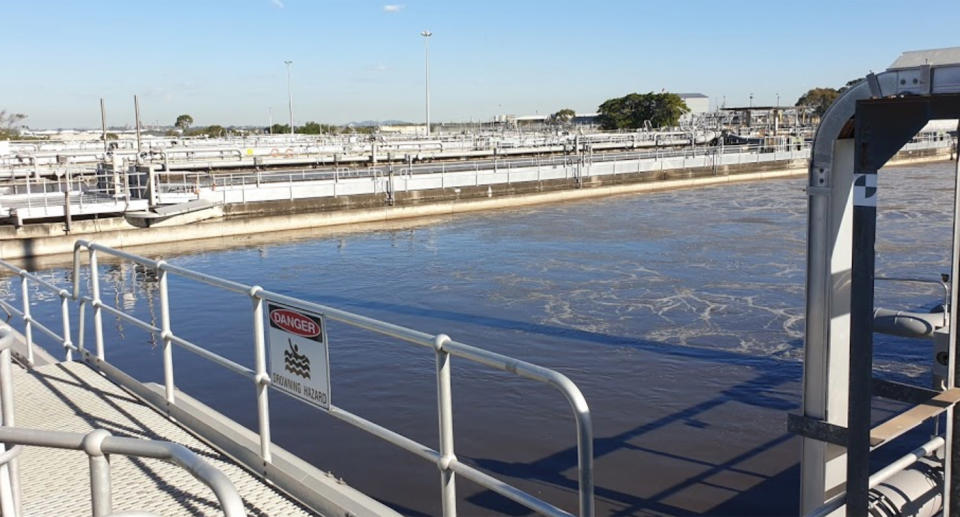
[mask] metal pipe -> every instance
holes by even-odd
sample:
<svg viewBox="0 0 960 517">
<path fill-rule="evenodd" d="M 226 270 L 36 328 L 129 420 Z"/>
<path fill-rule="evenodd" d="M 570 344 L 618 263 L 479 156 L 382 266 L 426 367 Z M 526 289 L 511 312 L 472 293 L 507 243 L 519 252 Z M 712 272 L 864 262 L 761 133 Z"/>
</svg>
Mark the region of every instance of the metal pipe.
<svg viewBox="0 0 960 517">
<path fill-rule="evenodd" d="M 581 516 L 594 516 L 593 445 L 593 432 L 590 411 L 586 401 L 578 387 L 568 378 L 558 372 L 499 354 L 454 341 L 449 341 L 442 347 L 455 356 L 461 357 L 530 379 L 554 386 L 567 398 L 577 423 L 580 511 Z"/>
<path fill-rule="evenodd" d="M 24 323 L 24 330 L 25 342 L 27 349 L 27 362 L 32 367 L 34 363 L 32 326 L 33 326 L 30 309 L 28 280 L 26 274 L 21 274 L 21 286 L 23 310 L 22 311 L 22 316 Z"/>
<path fill-rule="evenodd" d="M 93 517 L 104 517 L 112 513 L 112 495 L 109 457 L 101 448 L 102 443 L 110 434 L 107 430 L 99 429 L 91 432 L 83 437 L 82 444 L 83 449 L 88 455 L 91 485 L 90 486 L 91 491 L 92 513 Z"/>
<path fill-rule="evenodd" d="M 14 339 L 13 330 L 5 326 L 0 328 L 0 420 L 3 427 L 11 427 L 15 425 L 14 409 L 13 378 L 11 368 L 11 347 Z M 0 468 L 1 484 L 3 490 L 0 507 L 4 515 L 20 515 L 21 497 L 18 462 L 14 457 Z M 0 451 L 6 448 L 0 444 Z"/>
<path fill-rule="evenodd" d="M 157 267 L 160 296 L 161 314 L 161 337 L 163 341 L 163 369 L 164 375 L 165 397 L 168 404 L 175 404 L 175 402 L 172 346 L 171 341 L 172 332 L 171 328 L 169 304 L 167 271 Z M 163 261 L 160 261 L 157 266 L 162 265 Z"/>
<path fill-rule="evenodd" d="M 100 360 L 104 360 L 104 347 L 99 282 L 99 274 L 97 258 L 97 250 L 91 247 L 89 251 L 90 284 L 91 288 L 94 323 L 96 354 Z"/>
<path fill-rule="evenodd" d="M 198 455 L 180 444 L 158 441 L 153 441 L 122 437 L 111 436 L 103 440 L 102 447 L 103 451 L 108 453 L 156 458 L 170 461 L 186 470 L 193 476 L 207 485 L 214 491 L 224 513 L 228 517 L 238 517 L 246 515 L 243 501 L 233 484 L 226 475 L 206 462 Z"/>
<path fill-rule="evenodd" d="M 425 132 L 425 136 L 429 138 L 431 133 L 430 128 L 430 111 L 429 66 L 429 39 L 433 34 L 428 30 L 423 30 L 420 35 L 424 37 L 425 53 Z"/>
<path fill-rule="evenodd" d="M 938 436 L 933 438 L 916 449 L 898 459 L 879 470 L 869 477 L 868 486 L 872 489 L 885 482 L 895 475 L 906 469 L 921 459 L 934 453 L 946 443 L 944 437 Z M 825 517 L 845 506 L 845 496 L 841 495 L 809 513 L 806 517 Z"/>
<path fill-rule="evenodd" d="M 439 334 L 435 339 L 438 417 L 439 425 L 439 445 L 440 457 L 437 462 L 441 475 L 441 490 L 442 508 L 444 517 L 456 517 L 456 499 L 455 476 L 450 466 L 456 459 L 454 446 L 451 369 L 451 360 L 450 355 L 443 346 L 451 340 L 447 335 Z"/>
<path fill-rule="evenodd" d="M 60 295 L 61 303 L 61 309 L 62 327 L 63 335 L 62 344 L 65 350 L 65 361 L 72 361 L 72 350 L 73 346 L 71 340 L 71 332 L 68 301 L 69 295 L 65 291 L 61 291 Z"/>
<path fill-rule="evenodd" d="M 155 458 L 169 461 L 183 468 L 213 490 L 226 517 L 239 517 L 245 515 L 243 502 L 231 481 L 222 473 L 207 463 L 199 456 L 182 445 L 168 442 L 113 436 L 105 430 L 98 429 L 86 434 L 33 429 L 0 427 L 0 442 L 83 451 L 90 456 L 91 482 L 91 491 L 94 515 L 107 515 L 111 512 L 109 454 Z"/>
<path fill-rule="evenodd" d="M 487 474 L 455 460 L 450 466 L 456 473 L 515 502 L 542 514 L 560 517 L 572 517 L 572 515 L 552 505 Z"/>
<path fill-rule="evenodd" d="M 134 94 L 135 112 L 136 138 L 137 142 L 137 150 L 136 163 L 139 164 L 141 163 L 141 157 L 142 153 L 141 146 L 141 129 L 140 116 L 138 96 Z"/>
<path fill-rule="evenodd" d="M 256 373 L 254 381 L 256 385 L 257 396 L 258 424 L 260 440 L 261 458 L 265 465 L 272 461 L 270 446 L 271 441 L 270 432 L 268 394 L 269 376 L 266 370 L 266 358 L 263 322 L 264 316 L 263 299 L 257 295 L 262 289 L 258 286 L 254 286 L 249 292 L 253 306 L 253 324 L 255 355 L 255 369 Z"/>
<path fill-rule="evenodd" d="M 293 102 L 292 95 L 291 68 L 292 60 L 287 60 L 283 62 L 286 64 L 287 71 L 288 87 L 288 100 L 290 123 L 290 135 L 294 135 L 295 132 L 294 127 Z"/>
<path fill-rule="evenodd" d="M 105 111 L 105 107 L 103 98 L 100 98 L 100 105 L 102 128 L 102 135 L 104 155 L 104 159 L 106 159 L 106 154 L 108 151 L 108 147 L 106 129 Z"/>
<path fill-rule="evenodd" d="M 85 339 L 85 326 L 86 328 L 85 320 L 86 306 L 87 302 L 84 300 L 79 300 L 78 314 L 77 349 L 80 353 L 82 358 L 85 351 L 84 345 Z"/>
<path fill-rule="evenodd" d="M 172 342 L 197 355 L 211 361 L 252 380 L 256 377 L 255 371 L 209 351 L 187 340 L 172 334 L 170 337 Z"/>
<path fill-rule="evenodd" d="M 263 301 L 275 301 L 322 313 L 330 319 L 434 349 L 437 354 L 438 396 L 438 410 L 440 414 L 441 453 L 341 409 L 331 406 L 330 414 L 378 437 L 436 463 L 444 473 L 442 477 L 446 508 L 454 508 L 453 472 L 458 471 L 454 454 L 452 424 L 452 400 L 450 384 L 450 356 L 457 356 L 526 378 L 551 385 L 562 392 L 573 410 L 577 425 L 577 435 L 579 478 L 579 503 L 581 515 L 590 516 L 594 515 L 593 486 L 593 434 L 590 412 L 582 393 L 567 377 L 557 372 L 522 361 L 450 340 L 445 336 L 436 336 L 326 306 L 263 290 L 258 286 L 252 287 L 118 251 L 95 243 L 78 240 L 75 250 L 75 272 L 79 269 L 78 249 L 86 246 L 92 254 L 92 266 L 96 265 L 96 254 L 98 250 L 173 273 L 234 292 L 243 292 L 251 298 L 253 309 L 255 357 L 255 372 L 169 333 L 170 341 L 241 374 L 253 378 L 257 385 L 258 413 L 262 457 L 264 462 L 271 461 L 269 415 L 267 392 L 270 382 L 267 372 L 263 322 L 264 312 Z M 90 301 L 96 309 L 101 308 L 133 321 L 155 333 L 162 330 L 99 302 L 99 288 L 93 290 L 96 298 L 76 297 L 81 304 L 81 317 L 85 301 Z M 540 504 L 553 507 L 512 487 L 514 491 L 537 502 L 533 508 Z M 75 275 L 75 294 L 79 290 L 77 284 L 79 275 Z M 487 475 L 478 472 L 473 478 Z"/>
</svg>

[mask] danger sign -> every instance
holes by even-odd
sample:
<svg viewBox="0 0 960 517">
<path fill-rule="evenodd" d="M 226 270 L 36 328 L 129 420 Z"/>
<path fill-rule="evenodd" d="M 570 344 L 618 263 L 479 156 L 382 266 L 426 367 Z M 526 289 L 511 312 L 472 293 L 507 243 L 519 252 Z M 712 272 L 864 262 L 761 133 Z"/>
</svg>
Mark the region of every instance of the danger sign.
<svg viewBox="0 0 960 517">
<path fill-rule="evenodd" d="M 329 353 L 327 345 L 324 317 L 298 308 L 283 306 L 270 302 L 267 304 L 269 325 L 268 339 L 269 347 L 269 369 L 272 387 L 326 410 L 330 407 Z"/>
</svg>

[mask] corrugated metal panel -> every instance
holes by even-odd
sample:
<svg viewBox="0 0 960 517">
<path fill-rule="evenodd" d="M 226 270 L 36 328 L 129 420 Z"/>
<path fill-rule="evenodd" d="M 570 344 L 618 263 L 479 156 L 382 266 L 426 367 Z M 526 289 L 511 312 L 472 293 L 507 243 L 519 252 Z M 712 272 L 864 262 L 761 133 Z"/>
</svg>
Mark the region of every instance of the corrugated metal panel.
<svg viewBox="0 0 960 517">
<path fill-rule="evenodd" d="M 915 67 L 927 64 L 932 66 L 954 64 L 960 63 L 960 47 L 952 47 L 950 48 L 910 51 L 903 52 L 895 62 L 890 65 L 889 69 L 892 70 Z"/>
</svg>

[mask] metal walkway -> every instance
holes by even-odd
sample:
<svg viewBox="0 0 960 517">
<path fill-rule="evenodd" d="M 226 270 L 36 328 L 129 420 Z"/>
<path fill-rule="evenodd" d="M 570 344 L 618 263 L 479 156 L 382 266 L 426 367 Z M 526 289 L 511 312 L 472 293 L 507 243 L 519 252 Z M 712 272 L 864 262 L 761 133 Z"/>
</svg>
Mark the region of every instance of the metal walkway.
<svg viewBox="0 0 960 517">
<path fill-rule="evenodd" d="M 247 514 L 255 516 L 281 516 L 312 515 L 308 511 L 241 468 L 82 363 L 64 362 L 40 366 L 30 371 L 14 368 L 14 387 L 17 424 L 24 427 L 86 433 L 97 428 L 106 429 L 115 435 L 169 441 L 184 445 L 225 474 L 241 494 Z M 221 515 L 220 507 L 212 491 L 183 469 L 159 460 L 114 455 L 111 459 L 114 511 L 144 510 L 164 516 L 187 515 Z M 91 507 L 87 456 L 79 451 L 33 447 L 27 447 L 19 458 L 23 493 L 23 514 L 31 516 L 89 516 Z"/>
</svg>

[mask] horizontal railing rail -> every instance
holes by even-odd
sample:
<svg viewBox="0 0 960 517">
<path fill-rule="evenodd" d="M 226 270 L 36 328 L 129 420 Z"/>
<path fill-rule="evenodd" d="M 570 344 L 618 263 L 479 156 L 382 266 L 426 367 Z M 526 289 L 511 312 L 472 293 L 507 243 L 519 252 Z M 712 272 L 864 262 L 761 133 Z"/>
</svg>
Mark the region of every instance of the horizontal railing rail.
<svg viewBox="0 0 960 517">
<path fill-rule="evenodd" d="M 226 517 L 242 517 L 246 514 L 242 499 L 231 481 L 221 472 L 204 461 L 199 456 L 182 445 L 169 442 L 114 436 L 104 429 L 98 429 L 85 434 L 68 432 L 0 426 L 0 443 L 84 451 L 89 457 L 93 517 L 107 516 L 112 513 L 111 478 L 108 456 L 112 454 L 159 459 L 170 462 L 184 469 L 196 479 L 211 487 Z M 6 452 L 10 457 L 0 459 L 0 465 L 6 459 L 12 459 L 13 453 L 19 449 L 11 449 Z"/>
<path fill-rule="evenodd" d="M 24 332 L 27 364 L 33 366 L 35 361 L 34 352 L 33 330 L 36 329 L 60 343 L 64 350 L 66 360 L 72 360 L 72 353 L 78 349 L 72 343 L 69 305 L 72 295 L 69 291 L 5 261 L 0 260 L 0 268 L 5 269 L 12 272 L 20 278 L 21 290 L 21 307 L 18 308 L 6 300 L 0 298 L 0 309 L 9 315 L 19 317 L 24 325 Z M 29 281 L 56 295 L 60 299 L 61 322 L 61 334 L 57 333 L 42 323 L 34 319 L 31 314 L 30 291 Z"/>
<path fill-rule="evenodd" d="M 240 517 L 246 515 L 243 502 L 232 482 L 221 472 L 204 461 L 195 453 L 182 445 L 164 441 L 150 440 L 114 436 L 103 428 L 86 433 L 78 433 L 16 427 L 14 422 L 13 393 L 10 349 L 13 342 L 13 332 L 8 326 L 0 329 L 0 413 L 2 420 L 0 428 L 0 486 L 0 512 L 5 516 L 17 517 L 21 512 L 20 478 L 16 462 L 24 446 L 34 446 L 85 451 L 89 458 L 92 511 L 93 517 L 106 517 L 112 512 L 111 477 L 109 455 L 114 454 L 160 459 L 171 462 L 186 470 L 194 477 L 212 489 L 226 517 Z"/>
<path fill-rule="evenodd" d="M 530 509 L 548 515 L 567 516 L 572 514 L 461 461 L 456 457 L 453 440 L 451 358 L 456 357 L 550 386 L 561 392 L 571 408 L 576 425 L 578 460 L 578 509 L 581 516 L 594 516 L 593 431 L 589 407 L 581 392 L 569 378 L 553 370 L 453 340 L 443 334 L 433 335 L 346 311 L 198 272 L 159 260 L 153 260 L 88 241 L 77 240 L 74 253 L 72 298 L 79 303 L 80 323 L 77 348 L 85 358 L 89 353 L 83 343 L 85 307 L 92 307 L 96 358 L 105 361 L 102 315 L 105 311 L 162 338 L 164 394 L 168 403 L 176 403 L 172 348 L 176 345 L 252 381 L 256 389 L 260 459 L 265 463 L 272 462 L 268 392 L 271 382 L 267 369 L 264 327 L 264 302 L 274 302 L 321 314 L 332 320 L 431 349 L 435 354 L 436 366 L 439 442 L 435 449 L 330 403 L 328 414 L 389 443 L 437 465 L 441 475 L 441 496 L 444 516 L 453 516 L 456 512 L 455 476 L 459 475 Z M 252 302 L 254 368 L 244 366 L 175 334 L 171 325 L 168 280 L 170 274 L 248 297 Z M 160 300 L 160 326 L 140 320 L 104 302 L 100 295 L 98 267 L 98 252 L 139 264 L 156 271 Z M 83 294 L 81 287 L 81 254 L 87 251 L 89 272 L 89 294 Z"/>
</svg>

